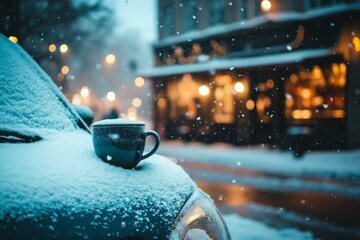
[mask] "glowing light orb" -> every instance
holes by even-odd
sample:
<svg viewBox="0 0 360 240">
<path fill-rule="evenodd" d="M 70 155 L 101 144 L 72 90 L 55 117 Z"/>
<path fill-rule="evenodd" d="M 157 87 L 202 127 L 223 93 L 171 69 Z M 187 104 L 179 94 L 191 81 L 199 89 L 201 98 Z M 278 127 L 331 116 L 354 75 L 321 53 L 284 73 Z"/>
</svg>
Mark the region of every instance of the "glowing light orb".
<svg viewBox="0 0 360 240">
<path fill-rule="evenodd" d="M 144 84 L 144 79 L 142 77 L 139 77 L 135 78 L 135 85 L 138 87 L 142 87 Z"/>
<path fill-rule="evenodd" d="M 86 97 L 89 96 L 90 92 L 89 88 L 87 86 L 83 86 L 80 92 L 80 94 L 82 97 Z"/>
<path fill-rule="evenodd" d="M 210 91 L 208 86 L 204 85 L 203 85 L 199 87 L 199 94 L 203 96 L 204 96 L 208 95 Z"/>
<path fill-rule="evenodd" d="M 234 86 L 236 92 L 241 93 L 243 93 L 245 91 L 245 87 L 243 83 L 241 82 L 237 82 Z"/>
<path fill-rule="evenodd" d="M 115 55 L 113 54 L 108 54 L 105 59 L 106 63 L 111 64 L 115 63 L 116 59 Z"/>
<path fill-rule="evenodd" d="M 264 12 L 268 12 L 271 8 L 271 2 L 268 0 L 263 0 L 261 3 L 261 7 Z"/>
<path fill-rule="evenodd" d="M 60 47 L 60 52 L 62 53 L 66 53 L 68 50 L 68 46 L 66 44 L 62 44 Z"/>
<path fill-rule="evenodd" d="M 108 92 L 106 96 L 108 101 L 112 102 L 115 101 L 116 97 L 116 94 L 114 92 L 110 91 L 111 92 Z"/>
</svg>

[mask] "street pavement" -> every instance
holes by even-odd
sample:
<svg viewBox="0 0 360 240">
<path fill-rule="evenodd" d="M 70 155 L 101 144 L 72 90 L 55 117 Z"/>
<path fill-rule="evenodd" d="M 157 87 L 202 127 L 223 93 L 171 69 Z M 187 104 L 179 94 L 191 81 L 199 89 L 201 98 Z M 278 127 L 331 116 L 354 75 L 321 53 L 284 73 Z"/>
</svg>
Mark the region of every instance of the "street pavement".
<svg viewBox="0 0 360 240">
<path fill-rule="evenodd" d="M 327 239 L 351 239 L 360 237 L 360 167 L 360 150 L 342 151 L 338 150 L 330 151 L 312 151 L 307 153 L 301 158 L 297 158 L 289 151 L 280 151 L 265 145 L 247 146 L 235 146 L 223 143 L 205 144 L 197 142 L 165 141 L 158 150 L 158 154 L 164 155 L 183 167 L 202 190 L 209 194 L 222 213 L 226 216 L 233 214 L 260 222 L 278 229 L 287 228 L 293 228 L 312 232 L 316 238 Z"/>
<path fill-rule="evenodd" d="M 222 143 L 212 144 L 205 144 L 197 142 L 186 143 L 179 141 L 164 141 L 161 145 L 157 153 L 166 156 L 184 167 L 191 170 L 192 174 L 195 178 L 205 173 L 208 175 L 208 179 L 214 182 L 224 182 L 231 183 L 235 181 L 247 186 L 277 190 L 319 192 L 351 197 L 360 198 L 360 149 L 355 150 L 313 151 L 307 153 L 301 158 L 297 158 L 289 151 L 281 151 L 276 149 L 272 149 L 265 145 L 245 146 L 240 147 Z"/>
</svg>

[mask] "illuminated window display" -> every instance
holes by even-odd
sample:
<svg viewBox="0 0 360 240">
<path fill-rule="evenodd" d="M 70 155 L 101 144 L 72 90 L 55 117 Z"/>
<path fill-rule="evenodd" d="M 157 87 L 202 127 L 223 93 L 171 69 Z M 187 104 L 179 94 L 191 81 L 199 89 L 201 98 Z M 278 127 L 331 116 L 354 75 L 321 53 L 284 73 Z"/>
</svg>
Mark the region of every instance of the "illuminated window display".
<svg viewBox="0 0 360 240">
<path fill-rule="evenodd" d="M 322 67 L 315 65 L 308 71 L 302 71 L 293 74 L 286 80 L 285 89 L 285 112 L 286 118 L 294 122 L 300 122 L 312 119 L 341 118 L 345 118 L 345 96 L 346 74 L 346 65 L 343 63 L 332 63 L 331 65 Z"/>
</svg>

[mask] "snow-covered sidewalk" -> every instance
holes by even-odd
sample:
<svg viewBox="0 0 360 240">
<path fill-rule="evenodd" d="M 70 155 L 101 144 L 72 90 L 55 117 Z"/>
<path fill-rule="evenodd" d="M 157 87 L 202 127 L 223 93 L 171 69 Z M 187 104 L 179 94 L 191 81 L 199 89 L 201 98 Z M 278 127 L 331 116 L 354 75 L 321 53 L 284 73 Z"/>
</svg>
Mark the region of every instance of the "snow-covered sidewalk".
<svg viewBox="0 0 360 240">
<path fill-rule="evenodd" d="M 186 143 L 179 141 L 167 141 L 161 143 L 158 153 L 163 155 L 176 157 L 198 162 L 251 170 L 296 177 L 316 177 L 332 179 L 353 180 L 360 180 L 360 149 L 354 150 L 318 151 L 312 151 L 307 153 L 301 158 L 294 157 L 293 153 L 289 151 L 282 151 L 274 149 L 270 149 L 266 146 L 256 145 L 258 146 L 245 146 L 239 147 L 224 143 L 206 144 L 195 142 Z"/>
<path fill-rule="evenodd" d="M 306 240 L 315 239 L 312 233 L 308 231 L 301 231 L 294 228 L 290 228 L 278 229 L 272 228 L 261 222 L 246 218 L 240 216 L 236 214 L 227 214 L 229 215 L 224 215 L 224 219 L 229 230 L 231 236 L 233 240 L 241 239 L 244 240 L 252 240 L 256 239 L 267 240 L 286 240 L 290 239 L 295 240 Z"/>
</svg>

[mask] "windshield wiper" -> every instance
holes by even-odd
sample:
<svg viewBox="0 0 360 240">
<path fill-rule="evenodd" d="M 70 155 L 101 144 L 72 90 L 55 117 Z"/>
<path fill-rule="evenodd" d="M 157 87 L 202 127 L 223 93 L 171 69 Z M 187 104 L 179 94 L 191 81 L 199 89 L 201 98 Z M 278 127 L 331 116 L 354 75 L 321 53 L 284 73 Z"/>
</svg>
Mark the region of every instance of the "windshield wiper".
<svg viewBox="0 0 360 240">
<path fill-rule="evenodd" d="M 41 137 L 37 136 L 29 136 L 13 131 L 6 131 L 0 130 L 0 143 L 28 143 L 38 141 L 42 139 Z"/>
</svg>

